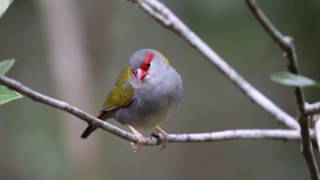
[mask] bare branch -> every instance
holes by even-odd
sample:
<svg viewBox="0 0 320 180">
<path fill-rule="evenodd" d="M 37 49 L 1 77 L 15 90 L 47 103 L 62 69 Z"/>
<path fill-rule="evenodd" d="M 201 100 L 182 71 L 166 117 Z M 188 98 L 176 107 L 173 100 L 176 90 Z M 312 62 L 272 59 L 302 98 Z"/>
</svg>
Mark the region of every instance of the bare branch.
<svg viewBox="0 0 320 180">
<path fill-rule="evenodd" d="M 183 38 L 192 46 L 197 50 L 213 65 L 228 79 L 248 97 L 255 103 L 260 107 L 276 118 L 279 122 L 293 129 L 299 129 L 299 125 L 294 118 L 289 115 L 261 93 L 255 88 L 250 84 L 242 77 L 214 51 L 199 37 L 192 31 L 162 3 L 156 0 L 131 0 L 131 2 L 137 3 L 144 11 L 156 20 L 165 27 L 172 30 Z"/>
<path fill-rule="evenodd" d="M 250 129 L 246 130 L 242 129 L 240 130 L 229 130 L 214 132 L 207 133 L 189 134 L 172 134 L 168 137 L 170 137 L 170 142 L 203 142 L 220 141 L 227 140 L 248 139 L 259 139 L 263 138 L 265 139 L 286 140 L 299 140 L 300 138 L 299 131 L 295 130 L 282 130 L 278 129 L 272 130 L 254 129 Z"/>
<path fill-rule="evenodd" d="M 2 84 L 30 98 L 35 101 L 61 110 L 69 113 L 73 115 L 90 124 L 96 125 L 101 128 L 117 136 L 129 141 L 137 142 L 138 139 L 133 135 L 117 127 L 105 122 L 100 120 L 93 116 L 63 101 L 58 100 L 42 94 L 33 90 L 17 81 L 13 79 L 4 76 L 0 76 L 0 84 Z"/>
<path fill-rule="evenodd" d="M 314 180 L 318 180 L 320 179 L 319 175 L 319 171 L 317 166 L 313 151 L 312 142 L 311 143 L 312 140 L 310 136 L 309 129 L 309 117 L 307 116 L 300 116 L 299 119 L 299 121 L 301 129 L 300 133 L 302 138 L 301 139 L 301 150 L 308 168 L 308 171 L 311 179 Z"/>
<path fill-rule="evenodd" d="M 93 116 L 63 101 L 58 100 L 47 96 L 33 90 L 23 85 L 19 82 L 13 79 L 4 76 L 0 76 L 0 83 L 28 97 L 37 102 L 59 109 L 75 116 L 84 121 L 88 123 L 93 124 L 100 128 L 113 134 L 125 140 L 132 142 L 137 142 L 138 140 L 135 136 L 130 133 L 108 123 L 100 120 Z M 204 142 L 210 142 L 226 140 L 249 139 L 263 139 L 286 140 L 299 140 L 300 138 L 299 132 L 296 130 L 289 130 L 277 129 L 273 130 L 255 129 L 250 129 L 246 130 L 229 130 L 214 132 L 204 133 L 182 134 L 169 134 L 169 143 L 181 143 Z M 161 144 L 161 140 L 159 140 L 153 137 L 149 137 L 144 145 L 153 146 Z"/>
<path fill-rule="evenodd" d="M 255 0 L 245 0 L 249 8 L 256 18 L 261 25 L 270 36 L 271 36 L 275 43 L 279 45 L 285 53 L 286 57 L 288 60 L 288 70 L 292 73 L 299 74 L 298 64 L 298 60 L 294 43 L 293 42 L 293 38 L 283 35 L 271 22 L 267 17 L 262 10 L 258 5 Z M 294 90 L 299 112 L 299 122 L 301 131 L 300 131 L 302 139 L 301 140 L 302 149 L 302 153 L 307 164 L 308 169 L 312 180 L 319 180 L 319 171 L 316 164 L 313 152 L 309 129 L 309 121 L 308 116 L 305 109 L 305 100 L 303 90 L 300 86 L 294 89 Z"/>
<path fill-rule="evenodd" d="M 317 102 L 312 104 L 306 103 L 305 102 L 305 106 L 306 114 L 309 115 L 320 114 L 320 102 Z"/>
</svg>

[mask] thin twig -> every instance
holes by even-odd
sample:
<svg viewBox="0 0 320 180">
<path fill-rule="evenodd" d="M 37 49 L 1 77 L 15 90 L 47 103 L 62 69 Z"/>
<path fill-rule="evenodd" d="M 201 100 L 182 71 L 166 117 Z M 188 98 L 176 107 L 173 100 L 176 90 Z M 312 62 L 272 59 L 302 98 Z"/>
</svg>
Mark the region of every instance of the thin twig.
<svg viewBox="0 0 320 180">
<path fill-rule="evenodd" d="M 198 36 L 192 31 L 175 15 L 163 4 L 156 0 L 130 0 L 131 2 L 136 3 L 148 14 L 156 20 L 165 27 L 173 31 L 184 39 L 192 46 L 197 50 L 213 65 L 228 79 L 238 88 L 249 98 L 260 107 L 266 111 L 273 116 L 281 123 L 292 129 L 299 129 L 299 125 L 292 116 L 289 115 L 261 93 L 249 83 L 241 76 L 227 63 L 215 52 Z"/>
<path fill-rule="evenodd" d="M 292 37 L 286 36 L 281 33 L 272 23 L 267 17 L 262 10 L 258 5 L 255 0 L 245 0 L 248 6 L 253 14 L 264 29 L 267 33 L 271 36 L 275 43 L 279 45 L 285 53 L 286 56 L 288 60 L 288 68 L 290 72 L 295 74 L 299 74 L 297 55 L 296 52 Z M 302 115 L 305 114 L 304 105 L 304 97 L 302 88 L 298 87 L 300 88 L 296 88 L 295 92 L 296 94 L 298 107 L 299 111 Z"/>
<path fill-rule="evenodd" d="M 262 139 L 287 140 L 299 140 L 300 136 L 298 130 L 270 129 L 272 130 L 262 129 L 250 129 L 244 130 L 229 130 L 213 132 L 202 133 L 182 134 L 169 134 L 169 143 L 181 143 L 204 142 L 210 142 L 226 140 L 251 139 Z M 0 83 L 30 98 L 35 101 L 61 110 L 71 114 L 88 123 L 93 124 L 100 128 L 113 134 L 125 140 L 132 142 L 136 142 L 139 140 L 133 135 L 115 126 L 101 120 L 63 101 L 52 98 L 35 91 L 25 86 L 19 82 L 13 79 L 4 76 L 0 76 Z M 144 145 L 153 146 L 161 144 L 161 140 L 159 140 L 153 137 L 149 137 Z"/>
<path fill-rule="evenodd" d="M 312 140 L 309 131 L 309 118 L 311 117 L 305 116 L 300 116 L 299 118 L 299 122 L 301 129 L 300 133 L 302 138 L 301 139 L 301 150 L 305 160 L 308 170 L 310 177 L 313 180 L 318 180 L 320 179 L 319 174 L 319 172 L 316 161 L 314 156 L 312 144 Z"/>
<path fill-rule="evenodd" d="M 272 23 L 267 17 L 262 10 L 258 5 L 255 0 L 245 0 L 249 8 L 258 21 L 264 29 L 272 38 L 276 44 L 278 44 L 285 53 L 286 57 L 288 60 L 288 70 L 292 73 L 299 74 L 297 53 L 296 52 L 295 46 L 292 38 L 288 36 L 283 35 Z M 300 126 L 301 131 L 300 131 L 302 139 L 301 140 L 302 149 L 302 153 L 306 162 L 310 176 L 312 180 L 319 180 L 319 171 L 314 157 L 312 145 L 310 136 L 309 127 L 309 118 L 304 107 L 305 107 L 305 100 L 303 90 L 300 86 L 294 89 L 299 114 L 299 118 L 298 118 Z"/>
<path fill-rule="evenodd" d="M 246 0 L 246 2 L 251 11 L 260 24 L 264 29 L 277 44 L 283 49 L 289 49 L 291 45 L 290 44 L 292 40 L 293 39 L 289 36 L 286 36 L 281 33 L 272 23 L 264 13 L 260 7 L 258 5 L 255 0 Z"/>
<path fill-rule="evenodd" d="M 315 137 L 318 147 L 319 153 L 320 151 L 320 115 L 315 115 L 314 117 L 313 115 L 313 119 L 315 126 Z"/>
<path fill-rule="evenodd" d="M 320 102 L 317 102 L 312 104 L 306 103 L 305 104 L 305 110 L 307 115 L 309 115 L 320 114 Z"/>
</svg>

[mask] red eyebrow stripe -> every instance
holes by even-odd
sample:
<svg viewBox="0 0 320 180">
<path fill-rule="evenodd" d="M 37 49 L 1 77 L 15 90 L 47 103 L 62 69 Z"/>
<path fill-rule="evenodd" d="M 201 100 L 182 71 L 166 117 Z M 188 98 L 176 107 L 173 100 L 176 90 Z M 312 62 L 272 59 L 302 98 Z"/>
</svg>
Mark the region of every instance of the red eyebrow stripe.
<svg viewBox="0 0 320 180">
<path fill-rule="evenodd" d="M 145 56 L 143 61 L 140 66 L 141 70 L 146 71 L 147 71 L 149 67 L 148 65 L 152 60 L 154 56 L 154 55 L 153 53 L 149 51 L 150 52 L 147 52 Z"/>
<path fill-rule="evenodd" d="M 143 64 L 146 64 L 151 63 L 149 62 L 153 59 L 154 55 L 153 53 L 149 51 L 150 52 L 147 52 L 144 59 Z"/>
</svg>

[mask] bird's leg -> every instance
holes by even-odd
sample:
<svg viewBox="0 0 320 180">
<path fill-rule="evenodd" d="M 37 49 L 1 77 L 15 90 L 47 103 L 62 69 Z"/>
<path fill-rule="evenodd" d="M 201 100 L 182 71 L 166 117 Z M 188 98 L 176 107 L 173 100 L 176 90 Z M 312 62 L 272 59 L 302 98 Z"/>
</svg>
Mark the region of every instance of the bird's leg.
<svg viewBox="0 0 320 180">
<path fill-rule="evenodd" d="M 140 150 L 140 146 L 144 143 L 146 142 L 146 141 L 142 134 L 139 132 L 133 127 L 129 125 L 128 126 L 129 128 L 132 132 L 138 139 L 138 142 L 136 143 L 131 142 L 131 145 L 134 150 L 134 152 L 136 152 Z"/>
<path fill-rule="evenodd" d="M 169 134 L 161 128 L 158 126 L 156 126 L 156 132 L 162 135 L 164 139 L 163 142 L 163 147 L 162 145 L 161 150 L 163 150 L 169 142 Z"/>
</svg>

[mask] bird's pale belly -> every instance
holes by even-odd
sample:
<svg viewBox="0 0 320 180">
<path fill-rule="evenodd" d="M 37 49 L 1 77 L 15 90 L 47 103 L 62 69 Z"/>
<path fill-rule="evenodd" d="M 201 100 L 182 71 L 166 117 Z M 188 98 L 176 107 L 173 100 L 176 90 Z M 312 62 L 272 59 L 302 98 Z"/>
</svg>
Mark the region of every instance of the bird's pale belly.
<svg viewBox="0 0 320 180">
<path fill-rule="evenodd" d="M 154 127 L 162 121 L 166 119 L 168 115 L 169 114 L 175 109 L 176 105 L 177 104 L 173 103 L 167 101 L 165 104 L 154 104 L 142 103 L 134 105 L 128 106 L 130 107 L 120 109 L 116 111 L 114 115 L 114 119 L 115 119 L 121 123 L 126 125 L 130 125 L 138 129 L 149 129 Z"/>
<path fill-rule="evenodd" d="M 166 108 L 161 111 L 146 115 L 147 116 L 140 118 L 142 119 L 133 119 L 127 123 L 129 124 L 136 128 L 141 129 L 149 129 L 154 127 L 162 121 L 166 119 L 171 110 L 170 108 Z"/>
</svg>

